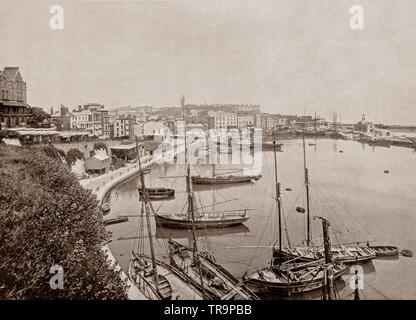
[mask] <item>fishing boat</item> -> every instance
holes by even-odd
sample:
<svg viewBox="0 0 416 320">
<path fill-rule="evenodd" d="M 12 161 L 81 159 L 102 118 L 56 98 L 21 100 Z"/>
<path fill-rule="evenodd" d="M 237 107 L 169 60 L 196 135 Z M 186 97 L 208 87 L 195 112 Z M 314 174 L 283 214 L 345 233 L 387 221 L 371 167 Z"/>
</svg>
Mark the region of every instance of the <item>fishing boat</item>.
<svg viewBox="0 0 416 320">
<path fill-rule="evenodd" d="M 296 258 L 282 263 L 273 263 L 273 258 L 271 263 L 267 266 L 246 273 L 243 277 L 243 281 L 251 290 L 257 294 L 271 294 L 281 296 L 288 296 L 296 294 L 303 293 L 317 289 L 323 286 L 326 273 L 326 269 L 331 268 L 333 278 L 337 279 L 349 270 L 344 264 L 337 262 L 333 262 L 331 258 L 329 241 L 325 241 L 325 248 L 326 252 L 325 259 L 304 263 L 299 263 Z M 283 247 L 282 242 L 282 226 L 281 199 L 280 184 L 277 179 L 277 169 L 276 150 L 274 153 L 275 164 L 276 196 L 279 226 L 278 231 L 278 240 L 280 249 Z M 329 225 L 325 219 L 324 235 L 327 236 L 327 227 Z"/>
<path fill-rule="evenodd" d="M 169 265 L 159 260 L 155 260 L 156 270 L 153 269 L 152 258 L 148 256 L 138 254 L 132 251 L 132 259 L 128 271 L 129 278 L 136 287 L 140 289 L 148 299 L 153 300 L 202 300 L 203 298 L 201 292 L 196 288 L 190 285 L 189 284 L 187 279 L 183 278 L 183 276 Z"/>
<path fill-rule="evenodd" d="M 249 219 L 249 216 L 246 209 L 231 210 L 208 212 L 203 212 L 201 208 L 197 208 L 194 204 L 192 189 L 192 182 L 190 170 L 190 166 L 188 163 L 187 168 L 187 176 L 186 180 L 188 197 L 188 209 L 187 213 L 172 213 L 165 214 L 157 212 L 155 216 L 157 224 L 163 227 L 185 229 L 190 229 L 194 227 L 197 229 L 208 228 L 221 228 L 239 225 L 245 222 Z M 194 217 L 194 221 L 192 220 L 191 211 L 193 212 Z"/>
<path fill-rule="evenodd" d="M 395 256 L 399 255 L 399 248 L 394 246 L 372 246 L 368 247 L 371 248 L 375 253 L 377 257 Z"/>
<path fill-rule="evenodd" d="M 144 238 L 144 224 L 140 229 L 142 232 L 138 237 L 141 241 L 133 251 L 129 265 L 128 272 L 129 279 L 146 298 L 150 300 L 199 300 L 203 299 L 202 293 L 185 278 L 182 273 L 162 261 L 155 258 L 152 230 L 151 226 L 149 208 L 151 208 L 154 215 L 154 210 L 146 190 L 144 178 L 144 173 L 140 170 L 140 177 L 144 192 L 141 209 L 142 217 L 145 212 L 150 250 L 150 256 L 144 253 L 144 243 L 142 242 Z M 138 157 L 140 167 L 140 157 Z"/>
<path fill-rule="evenodd" d="M 308 171 L 306 163 L 305 140 L 303 136 L 303 154 L 304 174 L 306 194 L 306 225 L 307 233 L 306 246 L 297 246 L 282 248 L 276 245 L 274 246 L 273 253 L 273 259 L 274 263 L 295 259 L 302 261 L 310 262 L 316 260 L 322 259 L 324 255 L 324 245 L 313 245 L 311 239 L 310 203 L 309 180 Z M 331 253 L 336 261 L 342 262 L 347 264 L 356 262 L 363 263 L 370 261 L 376 257 L 375 251 L 366 246 L 360 246 L 357 244 L 352 243 L 348 244 L 339 244 L 331 245 Z M 297 207 L 296 210 L 300 212 Z"/>
<path fill-rule="evenodd" d="M 168 199 L 174 197 L 175 193 L 175 190 L 173 189 L 162 187 L 157 187 L 155 188 L 146 188 L 146 190 L 150 200 L 159 200 Z M 142 197 L 144 196 L 144 191 L 142 186 L 138 186 L 139 196 Z"/>
<path fill-rule="evenodd" d="M 215 260 L 208 252 L 198 252 L 191 248 L 170 239 L 168 243 L 170 254 L 171 262 L 176 268 L 181 270 L 192 283 L 199 288 L 199 290 L 203 291 L 207 299 L 220 300 L 257 300 L 258 298 L 252 291 L 245 287 L 243 283 L 236 278 L 219 264 L 215 262 Z"/>
<path fill-rule="evenodd" d="M 268 266 L 257 270 L 256 271 L 244 276 L 243 280 L 247 287 L 257 294 L 262 295 L 273 294 L 279 296 L 289 296 L 304 293 L 318 289 L 322 287 L 325 274 L 325 266 L 323 260 L 319 263 L 313 262 L 313 265 L 300 264 L 299 266 L 292 268 L 274 270 L 276 269 Z M 332 266 L 334 280 L 339 278 L 348 271 L 348 267 L 342 264 L 337 263 Z"/>
<path fill-rule="evenodd" d="M 212 166 L 212 177 L 203 176 L 197 175 L 199 176 L 192 176 L 192 184 L 218 185 L 227 184 L 248 183 L 253 181 L 257 181 L 261 179 L 263 175 L 217 175 L 215 165 Z"/>
<path fill-rule="evenodd" d="M 262 178 L 262 175 L 236 175 L 238 176 L 230 175 L 225 175 L 223 176 L 208 177 L 194 176 L 192 178 L 192 183 L 195 184 L 206 184 L 210 185 L 227 184 L 248 183 L 248 182 L 257 181 Z"/>
<path fill-rule="evenodd" d="M 335 260 L 347 264 L 362 263 L 368 262 L 376 257 L 376 252 L 372 248 L 351 244 L 347 245 L 337 244 L 331 244 L 331 253 L 334 259 Z M 315 261 L 323 258 L 324 254 L 324 248 L 321 246 L 306 246 L 300 247 L 288 247 L 281 250 L 275 249 L 273 255 L 275 262 L 296 259 L 307 262 Z"/>
</svg>

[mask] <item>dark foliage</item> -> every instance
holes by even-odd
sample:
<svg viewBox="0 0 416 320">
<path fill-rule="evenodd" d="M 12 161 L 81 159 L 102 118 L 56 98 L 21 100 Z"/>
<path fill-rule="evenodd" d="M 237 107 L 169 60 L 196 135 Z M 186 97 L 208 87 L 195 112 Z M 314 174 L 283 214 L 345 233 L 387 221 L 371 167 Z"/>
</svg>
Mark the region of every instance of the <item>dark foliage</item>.
<svg viewBox="0 0 416 320">
<path fill-rule="evenodd" d="M 56 160 L 54 151 L 51 157 L 47 156 L 53 149 L 47 149 L 0 146 L 0 298 L 9 299 L 126 299 L 126 284 L 120 280 L 119 273 L 113 270 L 109 264 L 102 249 L 102 245 L 108 241 L 108 235 L 104 228 L 103 221 L 96 197 L 91 192 L 82 188 L 74 175 L 70 172 L 69 168 Z M 60 265 L 64 271 L 64 289 L 50 289 L 51 274 L 49 269 L 55 265 Z"/>
<path fill-rule="evenodd" d="M 65 159 L 65 152 L 62 150 L 56 148 L 52 145 L 47 145 L 45 146 L 36 147 L 38 146 L 33 147 L 33 149 L 38 149 L 43 152 L 48 156 L 54 159 L 58 160 L 62 162 L 62 159 Z"/>
<path fill-rule="evenodd" d="M 69 150 L 66 155 L 66 160 L 69 166 L 73 165 L 76 161 L 78 159 L 84 159 L 84 155 L 83 154 L 80 150 L 73 148 Z"/>
<path fill-rule="evenodd" d="M 102 149 L 106 150 L 108 153 L 107 145 L 103 142 L 95 142 L 94 145 L 93 150 L 97 150 Z"/>
<path fill-rule="evenodd" d="M 49 120 L 51 117 L 51 115 L 44 111 L 42 108 L 38 107 L 30 107 L 29 109 L 29 113 L 30 115 L 27 121 L 27 124 L 32 125 L 30 126 L 36 127 L 40 126 L 44 120 Z"/>
</svg>

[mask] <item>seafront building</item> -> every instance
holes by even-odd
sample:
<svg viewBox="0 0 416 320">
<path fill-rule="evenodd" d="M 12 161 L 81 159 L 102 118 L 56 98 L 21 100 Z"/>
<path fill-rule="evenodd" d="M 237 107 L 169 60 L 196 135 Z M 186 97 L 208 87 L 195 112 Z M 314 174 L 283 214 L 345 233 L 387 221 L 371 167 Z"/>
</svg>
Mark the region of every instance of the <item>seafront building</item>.
<svg viewBox="0 0 416 320">
<path fill-rule="evenodd" d="M 27 104 L 26 87 L 26 83 L 22 77 L 18 67 L 5 67 L 0 73 L 0 119 L 1 127 L 14 127 L 25 124 L 30 116 L 29 109 L 29 105 Z"/>
</svg>

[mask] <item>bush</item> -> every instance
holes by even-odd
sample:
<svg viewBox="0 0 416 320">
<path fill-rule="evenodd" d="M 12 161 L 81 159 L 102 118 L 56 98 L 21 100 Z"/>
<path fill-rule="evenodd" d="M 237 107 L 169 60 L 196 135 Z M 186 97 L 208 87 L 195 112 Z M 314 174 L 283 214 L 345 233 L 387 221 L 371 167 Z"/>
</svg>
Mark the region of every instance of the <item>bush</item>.
<svg viewBox="0 0 416 320">
<path fill-rule="evenodd" d="M 71 166 L 75 163 L 77 159 L 84 159 L 84 155 L 83 154 L 80 150 L 73 148 L 69 150 L 66 155 L 66 160 L 69 166 Z"/>
<path fill-rule="evenodd" d="M 0 298 L 5 299 L 126 299 L 126 283 L 120 280 L 119 273 L 111 268 L 101 248 L 110 238 L 104 228 L 103 221 L 96 196 L 81 187 L 78 181 L 66 165 L 48 156 L 41 149 L 18 147 L 0 146 Z M 50 274 L 50 268 L 55 265 L 60 265 L 64 271 L 64 289 L 50 289 L 49 281 L 54 274 Z"/>
<path fill-rule="evenodd" d="M 64 159 L 65 159 L 65 152 L 62 150 L 56 148 L 52 145 L 48 144 L 50 145 L 42 146 L 38 147 L 38 146 L 33 147 L 34 150 L 38 149 L 44 153 L 48 156 L 54 159 L 61 161 Z"/>
<path fill-rule="evenodd" d="M 102 149 L 106 150 L 107 154 L 108 153 L 107 146 L 104 142 L 95 142 L 93 148 L 94 152 L 96 150 Z"/>
</svg>

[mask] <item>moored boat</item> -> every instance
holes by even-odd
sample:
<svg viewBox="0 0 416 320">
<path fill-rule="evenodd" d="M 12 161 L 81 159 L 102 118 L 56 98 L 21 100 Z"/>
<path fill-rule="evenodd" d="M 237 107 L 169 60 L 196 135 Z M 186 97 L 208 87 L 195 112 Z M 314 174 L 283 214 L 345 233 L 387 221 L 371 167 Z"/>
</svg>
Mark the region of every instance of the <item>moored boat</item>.
<svg viewBox="0 0 416 320">
<path fill-rule="evenodd" d="M 156 266 L 156 273 L 153 272 L 152 265 L 152 258 L 145 255 L 132 252 L 133 256 L 129 266 L 128 272 L 129 278 L 136 287 L 150 300 L 202 300 L 202 295 L 200 291 L 187 283 L 187 279 L 183 279 L 180 273 L 167 264 L 159 260 L 155 260 Z"/>
<path fill-rule="evenodd" d="M 274 146 L 273 142 L 269 142 L 265 141 L 266 142 L 262 142 L 262 150 L 268 151 L 269 150 L 274 150 Z M 276 151 L 281 153 L 283 144 L 281 143 L 276 143 L 275 145 L 276 147 Z"/>
<path fill-rule="evenodd" d="M 353 245 L 341 245 L 337 244 L 335 245 L 331 245 L 331 253 L 335 261 L 346 263 L 344 264 L 363 263 L 368 262 L 376 257 L 376 252 L 371 248 L 363 246 Z M 297 259 L 300 261 L 304 261 L 309 262 L 321 259 L 324 257 L 324 250 L 323 246 L 304 246 L 290 247 L 279 249 L 276 245 L 273 249 L 273 257 L 276 264 L 279 261 L 285 261 L 293 259 Z"/>
<path fill-rule="evenodd" d="M 108 214 L 110 211 L 110 207 L 108 203 L 103 203 L 101 206 L 101 210 L 104 215 Z"/>
<path fill-rule="evenodd" d="M 230 210 L 222 211 L 204 212 L 202 207 L 200 208 L 196 207 L 195 203 L 194 194 L 192 188 L 192 181 L 190 165 L 188 162 L 186 172 L 186 191 L 188 196 L 187 203 L 187 213 L 176 213 L 172 212 L 167 214 L 156 212 L 155 215 L 156 223 L 163 227 L 184 229 L 190 229 L 197 228 L 195 229 L 208 228 L 222 228 L 242 224 L 250 218 L 247 213 L 247 209 Z"/>
<path fill-rule="evenodd" d="M 196 176 L 192 176 L 192 183 L 195 184 L 205 184 L 212 185 L 227 184 L 246 183 L 260 180 L 262 177 L 262 175 L 221 175 L 219 176 L 208 177 Z"/>
<path fill-rule="evenodd" d="M 211 255 L 205 252 L 196 252 L 192 249 L 173 240 L 169 240 L 168 243 L 170 255 L 171 263 L 175 268 L 180 269 L 183 273 L 199 290 L 204 292 L 206 299 L 223 300 L 256 300 L 259 298 L 241 282 L 214 260 Z"/>
<path fill-rule="evenodd" d="M 368 248 L 371 248 L 375 253 L 377 257 L 388 256 L 395 256 L 399 255 L 399 248 L 394 246 L 371 246 Z"/>
<path fill-rule="evenodd" d="M 194 225 L 196 229 L 209 228 L 222 228 L 240 225 L 245 222 L 249 219 L 249 217 L 246 210 L 242 209 L 243 210 L 229 211 L 218 212 L 210 213 L 206 213 L 199 215 L 195 215 L 195 221 Z M 163 214 L 157 213 L 156 217 L 156 221 L 158 225 L 169 228 L 188 229 L 192 228 L 193 223 L 189 216 L 185 214 L 174 213 L 168 214 Z"/>
<path fill-rule="evenodd" d="M 146 190 L 150 200 L 161 200 L 170 198 L 174 197 L 175 193 L 175 190 L 173 189 L 162 187 L 157 187 L 155 188 L 146 188 Z M 138 189 L 140 198 L 141 197 L 143 197 L 144 193 L 143 187 L 139 185 Z"/>
<path fill-rule="evenodd" d="M 320 262 L 302 266 L 297 268 L 284 270 L 284 268 L 276 269 L 269 266 L 256 270 L 244 276 L 243 279 L 244 283 L 256 294 L 273 294 L 279 296 L 289 296 L 304 293 L 321 288 L 323 285 L 325 275 L 324 262 L 322 259 Z M 341 263 L 335 263 L 331 266 L 332 268 L 333 276 L 334 280 L 338 279 L 350 269 Z"/>
<path fill-rule="evenodd" d="M 121 223 L 126 222 L 128 221 L 128 217 L 117 217 L 115 218 L 105 219 L 104 221 L 104 225 L 108 225 Z"/>
</svg>

